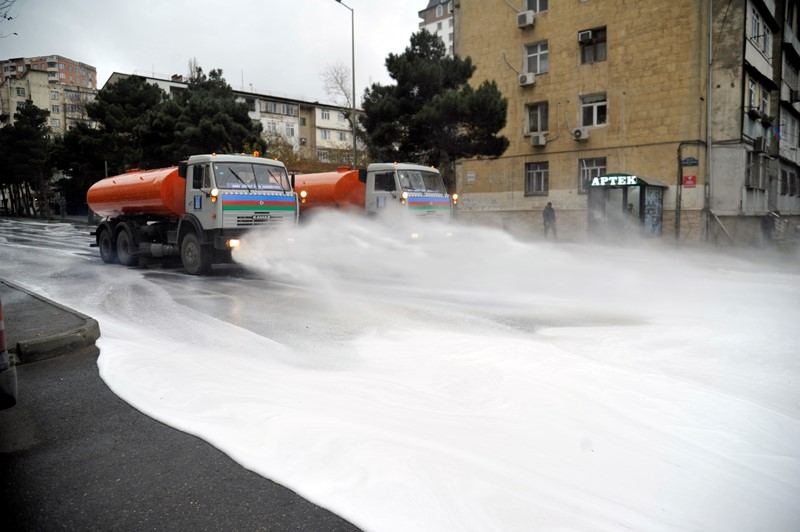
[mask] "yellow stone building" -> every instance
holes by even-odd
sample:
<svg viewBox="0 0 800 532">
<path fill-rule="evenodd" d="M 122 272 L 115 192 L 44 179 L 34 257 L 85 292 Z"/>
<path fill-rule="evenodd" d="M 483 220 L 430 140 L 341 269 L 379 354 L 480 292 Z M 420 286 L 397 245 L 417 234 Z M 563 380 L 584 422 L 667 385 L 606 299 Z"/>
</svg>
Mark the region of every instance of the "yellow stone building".
<svg viewBox="0 0 800 532">
<path fill-rule="evenodd" d="M 485 80 L 495 80 L 508 101 L 507 126 L 502 132 L 511 143 L 501 158 L 461 160 L 456 167 L 457 191 L 461 197 L 458 214 L 462 220 L 498 225 L 522 237 L 542 236 L 542 209 L 551 201 L 557 212 L 559 239 L 615 238 L 621 233 L 635 232 L 658 238 L 751 242 L 760 237 L 760 221 L 771 211 L 780 209 L 784 218 L 800 215 L 800 186 L 797 154 L 798 140 L 798 68 L 800 64 L 796 0 L 647 0 L 461 0 L 455 3 L 455 53 L 470 57 L 477 68 L 471 82 L 476 86 Z"/>
</svg>

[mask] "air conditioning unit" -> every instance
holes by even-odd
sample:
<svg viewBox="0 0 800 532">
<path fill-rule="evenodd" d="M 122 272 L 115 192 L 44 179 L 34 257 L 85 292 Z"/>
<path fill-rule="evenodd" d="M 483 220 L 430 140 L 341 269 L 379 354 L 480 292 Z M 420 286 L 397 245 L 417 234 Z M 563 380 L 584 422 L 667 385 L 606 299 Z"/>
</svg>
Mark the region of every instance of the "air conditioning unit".
<svg viewBox="0 0 800 532">
<path fill-rule="evenodd" d="M 572 129 L 571 134 L 574 140 L 579 141 L 584 141 L 588 140 L 589 136 L 589 129 L 585 127 L 580 127 Z"/>
<path fill-rule="evenodd" d="M 523 73 L 519 75 L 519 86 L 529 86 L 535 84 L 535 73 Z"/>
<path fill-rule="evenodd" d="M 766 145 L 765 138 L 763 137 L 756 137 L 753 142 L 753 151 L 761 153 L 766 151 Z"/>
<path fill-rule="evenodd" d="M 531 136 L 531 145 L 535 147 L 542 147 L 546 146 L 547 142 L 545 133 L 532 133 Z"/>
<path fill-rule="evenodd" d="M 530 27 L 534 25 L 535 17 L 535 12 L 530 10 L 518 13 L 517 18 L 517 23 L 519 28 L 526 28 Z"/>
<path fill-rule="evenodd" d="M 587 44 L 591 42 L 593 37 L 592 31 L 590 30 L 585 30 L 587 31 L 582 31 L 578 32 L 578 42 L 582 44 Z"/>
</svg>

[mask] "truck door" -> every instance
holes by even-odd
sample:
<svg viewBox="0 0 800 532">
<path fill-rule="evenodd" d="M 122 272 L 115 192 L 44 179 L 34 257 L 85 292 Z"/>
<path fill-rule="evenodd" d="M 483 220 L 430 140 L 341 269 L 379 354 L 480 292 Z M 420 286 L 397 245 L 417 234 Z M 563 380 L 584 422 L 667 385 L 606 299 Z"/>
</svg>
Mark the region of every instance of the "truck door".
<svg viewBox="0 0 800 532">
<path fill-rule="evenodd" d="M 395 171 L 391 170 L 384 171 L 375 171 L 369 172 L 367 176 L 365 206 L 367 214 L 375 214 L 385 209 L 389 206 L 397 202 L 398 194 Z"/>
<path fill-rule="evenodd" d="M 210 229 L 215 227 L 215 216 L 216 203 L 212 203 L 209 193 L 212 188 L 210 163 L 190 164 L 187 171 L 187 177 L 186 210 L 187 214 L 193 214 L 201 223 L 204 229 Z"/>
</svg>

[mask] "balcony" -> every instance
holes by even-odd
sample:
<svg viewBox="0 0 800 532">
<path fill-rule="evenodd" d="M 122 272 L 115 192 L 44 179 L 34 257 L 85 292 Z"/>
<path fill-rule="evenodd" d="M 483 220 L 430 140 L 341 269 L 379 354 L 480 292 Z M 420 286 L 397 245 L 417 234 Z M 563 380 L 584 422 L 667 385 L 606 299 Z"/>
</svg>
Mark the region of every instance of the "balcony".
<svg viewBox="0 0 800 532">
<path fill-rule="evenodd" d="M 792 51 L 795 61 L 800 60 L 800 41 L 795 34 L 792 29 L 787 25 L 784 30 L 783 41 L 786 49 L 790 49 Z"/>
</svg>

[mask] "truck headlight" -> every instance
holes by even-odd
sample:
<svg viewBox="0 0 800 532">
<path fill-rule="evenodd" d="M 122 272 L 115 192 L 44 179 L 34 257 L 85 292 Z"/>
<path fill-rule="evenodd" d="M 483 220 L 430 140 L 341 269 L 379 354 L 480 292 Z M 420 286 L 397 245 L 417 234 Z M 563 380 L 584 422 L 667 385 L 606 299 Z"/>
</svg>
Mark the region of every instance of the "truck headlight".
<svg viewBox="0 0 800 532">
<path fill-rule="evenodd" d="M 235 249 L 239 248 L 240 244 L 240 240 L 238 239 L 229 239 L 226 243 L 227 247 L 230 249 Z"/>
<path fill-rule="evenodd" d="M 401 204 L 405 205 L 407 203 L 408 197 L 408 192 L 405 191 L 401 193 L 400 200 Z"/>
<path fill-rule="evenodd" d="M 454 205 L 457 205 L 459 200 L 459 197 L 457 193 L 454 193 L 452 196 L 452 200 Z"/>
</svg>

